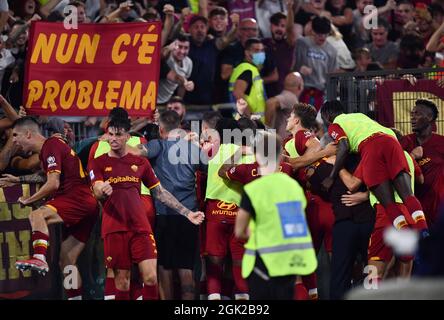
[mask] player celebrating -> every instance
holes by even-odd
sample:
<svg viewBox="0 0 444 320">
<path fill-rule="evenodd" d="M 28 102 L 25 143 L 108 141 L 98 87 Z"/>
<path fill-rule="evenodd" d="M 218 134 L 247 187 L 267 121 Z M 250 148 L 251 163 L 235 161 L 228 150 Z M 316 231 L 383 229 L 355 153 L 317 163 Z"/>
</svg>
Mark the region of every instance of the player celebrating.
<svg viewBox="0 0 444 320">
<path fill-rule="evenodd" d="M 327 101 L 321 109 L 322 120 L 329 126 L 328 131 L 331 137 L 338 142 L 338 150 L 336 160 L 330 176 L 323 181 L 323 187 L 329 189 L 343 165 L 349 151 L 361 154 L 361 161 L 355 173 L 373 193 L 381 204 L 397 229 L 409 227 L 407 221 L 395 202 L 393 189 L 395 189 L 415 222 L 415 226 L 423 237 L 428 236 L 428 228 L 421 205 L 413 194 L 410 180 L 408 164 L 401 147 L 393 131 L 381 125 L 360 113 L 344 114 L 342 104 L 338 101 Z"/>
<path fill-rule="evenodd" d="M 19 202 L 24 205 L 30 205 L 42 199 L 54 196 L 41 207 L 31 212 L 29 216 L 32 230 L 32 242 L 34 253 L 32 259 L 16 261 L 16 267 L 20 270 L 34 270 L 44 275 L 50 270 L 46 261 L 47 248 L 49 244 L 49 236 L 48 225 L 55 223 L 64 223 L 69 235 L 61 244 L 60 263 L 62 270 L 69 265 L 75 266 L 79 255 L 85 246 L 99 213 L 99 206 L 90 189 L 80 160 L 75 153 L 64 140 L 57 137 L 46 138 L 41 134 L 39 125 L 34 118 L 28 116 L 18 119 L 13 126 L 13 141 L 22 148 L 24 152 L 40 152 L 41 167 L 47 173 L 47 180 L 37 193 L 28 198 L 24 197 L 19 198 Z M 67 296 L 71 299 L 81 299 L 81 289 L 79 284 L 77 289 L 67 289 Z M 77 280 L 81 278 L 77 270 Z"/>
<path fill-rule="evenodd" d="M 204 216 L 202 212 L 192 212 L 180 204 L 169 192 L 162 188 L 149 163 L 146 159 L 129 153 L 126 144 L 129 138 L 130 123 L 128 119 L 117 118 L 110 121 L 107 132 L 111 151 L 93 160 L 90 165 L 90 176 L 96 197 L 104 200 L 102 228 L 102 234 L 104 238 L 104 251 L 106 267 L 114 269 L 116 293 L 116 300 L 129 300 L 130 270 L 133 263 L 137 263 L 144 283 L 144 297 L 156 299 L 158 295 L 157 286 L 156 259 L 157 253 L 153 234 L 140 197 L 140 187 L 142 182 L 149 187 L 153 196 L 163 203 L 186 217 L 193 223 L 197 225 L 203 221 Z"/>
</svg>

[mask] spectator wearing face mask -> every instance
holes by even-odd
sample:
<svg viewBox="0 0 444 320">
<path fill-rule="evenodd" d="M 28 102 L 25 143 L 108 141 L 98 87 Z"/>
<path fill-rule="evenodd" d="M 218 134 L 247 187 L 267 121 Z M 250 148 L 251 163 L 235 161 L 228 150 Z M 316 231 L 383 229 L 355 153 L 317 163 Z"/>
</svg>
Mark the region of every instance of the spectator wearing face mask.
<svg viewBox="0 0 444 320">
<path fill-rule="evenodd" d="M 260 116 L 264 116 L 266 99 L 263 84 L 263 80 L 260 75 L 259 70 L 263 66 L 265 59 L 265 55 L 264 46 L 259 38 L 252 38 L 245 41 L 244 62 L 240 64 L 234 69 L 229 81 L 229 92 L 231 95 L 232 100 L 238 104 L 246 105 L 243 114 L 247 116 L 254 114 Z"/>
</svg>

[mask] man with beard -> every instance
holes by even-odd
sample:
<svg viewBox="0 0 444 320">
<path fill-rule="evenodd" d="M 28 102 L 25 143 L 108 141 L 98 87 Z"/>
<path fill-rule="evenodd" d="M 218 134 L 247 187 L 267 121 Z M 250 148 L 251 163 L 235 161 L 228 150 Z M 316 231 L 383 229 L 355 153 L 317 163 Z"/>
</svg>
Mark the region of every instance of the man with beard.
<svg viewBox="0 0 444 320">
<path fill-rule="evenodd" d="M 416 194 L 422 205 L 429 225 L 433 225 L 437 222 L 439 205 L 444 199 L 444 137 L 433 132 L 434 123 L 438 116 L 438 110 L 436 105 L 429 100 L 417 99 L 411 113 L 411 124 L 413 133 L 405 136 L 402 140 L 401 144 L 405 150 L 409 152 L 417 161 L 424 175 L 424 184 L 417 187 Z"/>
<path fill-rule="evenodd" d="M 287 16 L 281 12 L 277 12 L 270 17 L 271 38 L 267 38 L 263 40 L 264 45 L 268 48 L 268 52 L 275 61 L 279 76 L 279 80 L 266 85 L 266 91 L 268 96 L 271 97 L 278 95 L 283 90 L 285 78 L 291 70 L 294 62 L 294 54 L 296 39 L 296 34 L 293 27 L 294 14 L 293 7 L 293 0 L 287 1 L 287 8 L 288 14 Z"/>
</svg>

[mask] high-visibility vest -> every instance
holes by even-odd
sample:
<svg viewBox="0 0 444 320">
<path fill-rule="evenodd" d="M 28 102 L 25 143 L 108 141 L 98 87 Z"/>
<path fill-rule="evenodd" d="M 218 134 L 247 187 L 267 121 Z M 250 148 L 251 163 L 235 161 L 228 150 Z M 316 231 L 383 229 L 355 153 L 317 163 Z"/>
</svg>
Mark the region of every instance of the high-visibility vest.
<svg viewBox="0 0 444 320">
<path fill-rule="evenodd" d="M 99 141 L 99 142 L 98 146 L 94 155 L 94 158 L 97 158 L 102 155 L 109 152 L 112 149 L 107 141 Z M 132 146 L 130 147 L 135 147 L 140 144 L 141 144 L 141 138 L 136 136 L 131 136 L 127 143 L 127 145 Z M 144 195 L 150 195 L 149 187 L 148 189 L 142 182 L 141 184 L 141 194 Z"/>
<path fill-rule="evenodd" d="M 339 125 L 343 130 L 347 136 L 349 143 L 351 152 L 357 153 L 360 143 L 374 134 L 379 133 L 383 133 L 391 136 L 396 139 L 395 133 L 390 129 L 381 125 L 364 114 L 360 113 L 352 113 L 350 114 L 342 114 L 337 116 L 333 122 Z"/>
<path fill-rule="evenodd" d="M 260 75 L 259 71 L 256 66 L 252 64 L 247 62 L 243 62 L 234 69 L 232 74 L 229 80 L 229 93 L 232 94 L 236 80 L 243 72 L 248 70 L 252 72 L 252 86 L 249 95 L 244 95 L 246 96 L 246 100 L 253 115 L 257 115 L 264 116 L 266 105 L 266 101 L 264 88 L 263 81 Z"/>
<path fill-rule="evenodd" d="M 219 170 L 227 159 L 231 157 L 237 150 L 239 146 L 232 144 L 221 144 L 217 153 L 208 163 L 208 173 L 206 195 L 206 199 L 210 199 L 223 201 L 227 203 L 234 203 L 238 206 L 240 205 L 242 188 L 241 184 L 221 178 L 218 174 Z M 245 156 L 240 159 L 239 163 L 254 163 L 254 156 Z"/>
<path fill-rule="evenodd" d="M 305 210 L 307 202 L 302 188 L 296 181 L 285 174 L 279 172 L 257 179 L 243 187 L 249 198 L 255 211 L 255 219 L 250 219 L 250 237 L 245 246 L 245 251 L 242 262 L 242 277 L 247 278 L 255 267 L 256 254 L 262 259 L 271 277 L 291 275 L 309 275 L 317 269 L 317 260 L 310 233 L 305 216 Z"/>
</svg>

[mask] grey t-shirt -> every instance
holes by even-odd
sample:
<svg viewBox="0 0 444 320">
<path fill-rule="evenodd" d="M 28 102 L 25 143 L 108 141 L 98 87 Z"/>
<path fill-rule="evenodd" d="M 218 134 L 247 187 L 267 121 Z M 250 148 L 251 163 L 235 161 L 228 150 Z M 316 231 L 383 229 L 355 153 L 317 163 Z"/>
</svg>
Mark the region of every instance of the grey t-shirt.
<svg viewBox="0 0 444 320">
<path fill-rule="evenodd" d="M 174 60 L 172 53 L 166 61 L 170 69 L 174 71 L 179 75 L 187 79 L 191 76 L 193 66 L 193 62 L 189 57 L 185 57 L 181 64 Z M 157 102 L 160 104 L 167 103 L 174 93 L 174 92 L 178 86 L 178 84 L 165 78 L 164 79 L 160 79 L 159 83 L 158 96 Z"/>
<path fill-rule="evenodd" d="M 304 65 L 312 69 L 312 74 L 303 77 L 306 88 L 311 87 L 323 91 L 325 87 L 327 79 L 327 74 L 332 72 L 338 68 L 337 61 L 337 53 L 335 48 L 326 41 L 323 46 L 316 45 L 311 37 L 304 37 L 298 39 L 296 43 L 296 52 L 295 71 L 300 71 L 300 67 Z"/>
<path fill-rule="evenodd" d="M 390 60 L 396 60 L 398 56 L 399 52 L 399 48 L 397 44 L 395 42 L 389 41 L 388 41 L 384 47 L 378 48 L 371 43 L 366 46 L 369 50 L 371 54 L 372 60 L 380 63 L 383 65 L 387 64 Z"/>
<path fill-rule="evenodd" d="M 155 173 L 161 183 L 162 187 L 169 191 L 184 206 L 193 211 L 197 210 L 196 181 L 196 171 L 199 170 L 206 172 L 208 161 L 203 151 L 201 155 L 200 148 L 196 145 L 183 139 L 178 138 L 173 140 L 162 140 L 158 139 L 149 141 L 146 146 L 148 150 L 148 157 Z M 161 202 L 155 199 L 156 214 L 161 215 L 179 214 L 161 203 Z"/>
</svg>

